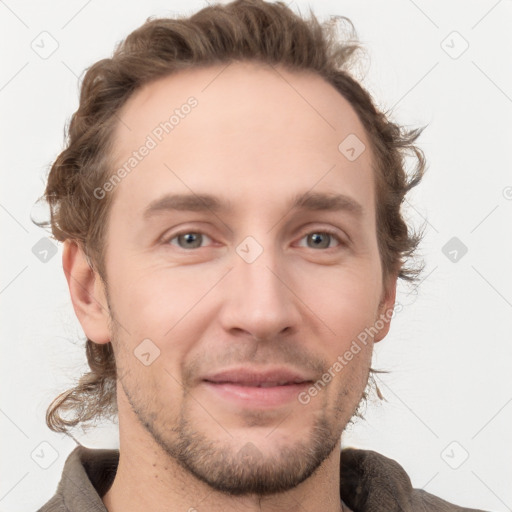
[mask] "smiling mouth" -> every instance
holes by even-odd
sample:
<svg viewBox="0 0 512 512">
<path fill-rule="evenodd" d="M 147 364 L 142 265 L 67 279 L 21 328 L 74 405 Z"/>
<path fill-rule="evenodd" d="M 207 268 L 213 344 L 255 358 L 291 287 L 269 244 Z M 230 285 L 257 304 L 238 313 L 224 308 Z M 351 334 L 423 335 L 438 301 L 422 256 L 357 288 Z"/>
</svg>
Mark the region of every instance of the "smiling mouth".
<svg viewBox="0 0 512 512">
<path fill-rule="evenodd" d="M 247 408 L 268 409 L 292 404 L 298 401 L 299 394 L 314 382 L 314 376 L 298 371 L 292 367 L 282 366 L 275 366 L 263 368 L 252 365 L 233 367 L 203 376 L 202 382 L 206 390 L 218 400 L 232 404 L 237 408 Z"/>
<path fill-rule="evenodd" d="M 243 409 L 269 410 L 294 404 L 300 404 L 299 398 L 302 393 L 311 385 L 310 381 L 291 382 L 271 381 L 256 383 L 217 381 L 213 382 L 206 379 L 203 383 L 208 392 L 214 396 L 215 402 L 219 402 L 227 404 L 231 407 L 235 407 L 236 411 Z"/>
</svg>

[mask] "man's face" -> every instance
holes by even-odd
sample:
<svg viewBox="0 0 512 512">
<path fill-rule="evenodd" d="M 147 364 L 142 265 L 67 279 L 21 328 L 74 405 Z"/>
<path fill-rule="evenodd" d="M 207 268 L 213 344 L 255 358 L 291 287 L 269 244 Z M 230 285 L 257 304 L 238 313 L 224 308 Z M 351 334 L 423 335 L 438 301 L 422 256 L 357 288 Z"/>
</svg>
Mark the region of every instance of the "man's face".
<svg viewBox="0 0 512 512">
<path fill-rule="evenodd" d="M 136 151 L 140 160 L 117 186 L 108 224 L 106 261 L 109 305 L 114 321 L 111 335 L 120 377 L 118 400 L 132 407 L 120 407 L 120 428 L 128 430 L 137 423 L 148 440 L 196 476 L 217 489 L 240 494 L 255 492 L 263 494 L 292 488 L 309 476 L 339 445 L 340 435 L 355 411 L 366 386 L 373 343 L 359 343 L 359 351 L 337 371 L 331 369 L 362 331 L 371 326 L 394 301 L 389 296 L 383 305 L 382 273 L 376 237 L 375 198 L 369 142 L 354 111 L 335 89 L 316 75 L 294 74 L 245 62 L 183 72 L 154 82 L 137 91 L 121 110 L 115 145 L 116 168 L 122 167 Z M 313 202 L 292 209 L 293 200 L 304 194 L 347 196 L 337 209 L 316 208 Z M 352 133 L 368 148 L 353 162 L 337 146 Z M 167 133 L 159 124 L 168 120 L 176 108 L 180 110 L 179 122 Z M 213 195 L 221 206 L 205 208 L 198 196 Z M 191 199 L 178 203 L 158 201 L 167 195 L 186 195 Z M 191 108 L 181 108 L 192 95 L 198 103 Z M 332 378 L 319 383 L 330 367 Z M 142 158 L 139 149 L 145 143 L 149 149 Z M 316 383 L 317 393 L 307 391 Z"/>
</svg>

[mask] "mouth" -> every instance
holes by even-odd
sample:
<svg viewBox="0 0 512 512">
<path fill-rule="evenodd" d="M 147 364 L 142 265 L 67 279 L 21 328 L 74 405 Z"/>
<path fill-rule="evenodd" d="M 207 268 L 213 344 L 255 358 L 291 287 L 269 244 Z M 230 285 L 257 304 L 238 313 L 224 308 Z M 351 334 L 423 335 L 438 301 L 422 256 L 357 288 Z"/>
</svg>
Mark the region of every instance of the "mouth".
<svg viewBox="0 0 512 512">
<path fill-rule="evenodd" d="M 253 383 L 243 382 L 221 381 L 210 381 L 206 380 L 206 382 L 210 382 L 213 384 L 227 384 L 236 385 L 244 387 L 250 387 L 267 388 L 281 386 L 287 386 L 306 383 L 308 381 L 302 381 L 290 382 L 286 381 L 274 382 L 269 382 Z"/>
<path fill-rule="evenodd" d="M 297 400 L 299 393 L 312 384 L 313 379 L 296 371 L 284 368 L 277 368 L 265 371 L 259 371 L 249 368 L 238 368 L 220 372 L 202 379 L 208 390 L 216 395 L 216 397 L 229 402 L 233 402 L 240 406 L 252 408 L 271 408 L 285 405 Z"/>
</svg>

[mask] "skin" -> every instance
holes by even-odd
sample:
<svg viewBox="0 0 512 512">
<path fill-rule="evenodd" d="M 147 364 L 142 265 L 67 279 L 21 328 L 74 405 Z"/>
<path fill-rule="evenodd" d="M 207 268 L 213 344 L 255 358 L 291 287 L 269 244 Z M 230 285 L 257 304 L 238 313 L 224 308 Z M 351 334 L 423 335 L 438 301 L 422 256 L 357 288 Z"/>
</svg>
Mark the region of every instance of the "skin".
<svg viewBox="0 0 512 512">
<path fill-rule="evenodd" d="M 121 166 L 160 122 L 193 95 L 199 103 L 116 187 L 107 230 L 106 266 L 108 289 L 88 264 L 80 248 L 70 240 L 64 244 L 63 263 L 75 311 L 87 336 L 98 344 L 112 341 L 119 373 L 117 388 L 121 458 L 114 483 L 102 500 L 110 512 L 149 510 L 269 511 L 304 510 L 339 511 L 340 436 L 359 404 L 367 382 L 373 346 L 388 334 L 389 321 L 381 330 L 307 405 L 295 399 L 281 405 L 267 408 L 222 398 L 201 380 L 207 374 L 237 365 L 249 365 L 263 370 L 275 363 L 319 379 L 350 346 L 355 338 L 395 304 L 396 274 L 383 286 L 376 231 L 374 182 L 369 141 L 351 105 L 318 75 L 241 62 L 186 71 L 154 81 L 135 92 L 121 110 L 115 145 L 116 165 Z M 209 193 L 232 203 L 233 212 L 164 211 L 144 222 L 143 209 L 164 193 L 192 193 Z M 291 197 L 306 191 L 345 194 L 363 206 L 360 218 L 347 211 L 290 211 Z M 349 161 L 337 147 L 350 134 L 355 134 L 368 148 L 354 161 Z M 264 249 L 256 260 L 248 264 L 235 249 L 249 235 Z M 160 356 L 146 367 L 133 353 L 144 338 L 159 348 Z M 202 233 L 193 249 L 177 233 Z M 320 248 L 310 240 L 315 232 L 320 234 Z M 325 235 L 325 229 L 334 229 L 339 239 Z"/>
</svg>

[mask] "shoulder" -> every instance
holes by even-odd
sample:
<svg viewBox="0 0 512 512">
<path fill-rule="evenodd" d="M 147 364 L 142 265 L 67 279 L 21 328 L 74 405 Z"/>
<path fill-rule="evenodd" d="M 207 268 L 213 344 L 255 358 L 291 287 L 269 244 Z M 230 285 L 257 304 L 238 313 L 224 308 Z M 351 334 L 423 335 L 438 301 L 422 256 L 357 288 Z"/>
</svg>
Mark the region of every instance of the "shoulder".
<svg viewBox="0 0 512 512">
<path fill-rule="evenodd" d="M 345 503 L 355 512 L 369 512 L 383 510 L 391 512 L 485 512 L 480 510 L 460 507 L 419 489 L 414 489 L 408 475 L 402 466 L 396 461 L 374 451 L 349 448 L 341 450 L 340 469 L 340 494 Z"/>
<path fill-rule="evenodd" d="M 100 512 L 106 512 L 101 498 L 111 484 L 115 476 L 119 458 L 119 449 L 94 449 L 79 445 L 69 454 L 65 462 L 60 481 L 54 496 L 37 511 L 40 512 L 77 512 L 93 510 Z"/>
<path fill-rule="evenodd" d="M 65 505 L 61 494 L 57 493 L 47 502 L 43 506 L 36 511 L 38 512 L 69 512 Z"/>
</svg>

